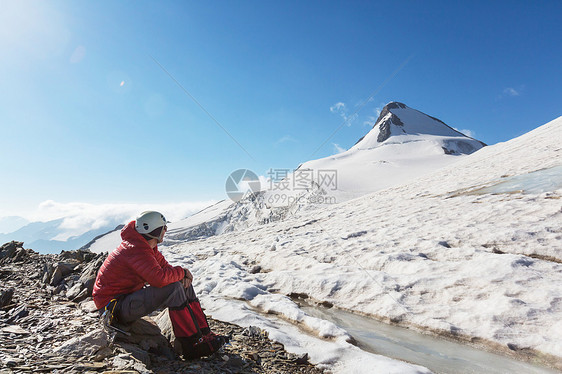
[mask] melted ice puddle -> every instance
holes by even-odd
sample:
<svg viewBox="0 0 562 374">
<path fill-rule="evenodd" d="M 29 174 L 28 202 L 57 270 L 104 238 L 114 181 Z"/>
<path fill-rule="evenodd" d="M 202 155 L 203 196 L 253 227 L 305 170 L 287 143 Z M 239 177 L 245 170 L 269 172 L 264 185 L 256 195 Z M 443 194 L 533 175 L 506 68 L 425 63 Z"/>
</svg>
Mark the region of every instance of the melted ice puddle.
<svg viewBox="0 0 562 374">
<path fill-rule="evenodd" d="M 512 193 L 517 192 L 537 194 L 547 192 L 551 192 L 562 188 L 562 165 L 554 167 L 548 168 L 525 174 L 505 178 L 503 181 L 495 185 L 479 189 L 471 192 L 471 194 L 485 194 L 489 193 L 493 194 L 502 193 Z"/>
<path fill-rule="evenodd" d="M 464 374 L 469 373 L 488 373 L 492 374 L 519 373 L 533 374 L 544 373 L 557 373 L 557 371 L 548 368 L 519 361 L 504 356 L 473 348 L 469 346 L 417 332 L 409 329 L 390 325 L 368 318 L 334 308 L 327 308 L 320 306 L 310 306 L 299 301 L 302 310 L 312 316 L 327 320 L 348 331 L 356 340 L 360 348 L 367 351 L 426 367 L 436 373 Z"/>
</svg>

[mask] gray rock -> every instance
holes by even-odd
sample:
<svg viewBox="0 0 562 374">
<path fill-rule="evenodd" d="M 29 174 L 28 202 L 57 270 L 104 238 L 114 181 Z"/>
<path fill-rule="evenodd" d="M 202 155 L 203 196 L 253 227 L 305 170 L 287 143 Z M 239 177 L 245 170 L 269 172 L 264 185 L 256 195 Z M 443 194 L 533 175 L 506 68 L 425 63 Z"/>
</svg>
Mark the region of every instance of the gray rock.
<svg viewBox="0 0 562 374">
<path fill-rule="evenodd" d="M 183 354 L 182 348 L 180 342 L 176 340 L 173 331 L 171 320 L 170 321 L 168 310 L 166 309 L 157 316 L 154 319 L 162 334 L 169 342 L 174 351 L 179 355 Z"/>
<path fill-rule="evenodd" d="M 12 262 L 20 262 L 24 261 L 27 257 L 28 256 L 28 252 L 26 249 L 22 248 L 17 248 L 17 249 L 12 259 Z"/>
<path fill-rule="evenodd" d="M 122 334 L 118 334 L 116 338 L 116 343 L 120 342 L 134 344 L 152 352 L 157 352 L 159 355 L 170 358 L 174 357 L 173 351 L 167 338 L 162 334 L 161 330 L 155 321 L 154 321 L 149 317 L 144 317 L 127 326 L 130 336 L 126 336 Z"/>
<path fill-rule="evenodd" d="M 72 299 L 67 295 L 68 298 L 75 302 L 80 302 L 84 300 L 88 297 L 88 290 L 85 288 L 83 288 L 79 293 L 78 295 L 77 295 L 73 298 Z"/>
<path fill-rule="evenodd" d="M 87 313 L 92 313 L 97 311 L 97 308 L 94 303 L 93 300 L 85 300 L 81 302 L 80 301 L 79 308 L 82 310 Z"/>
<path fill-rule="evenodd" d="M 258 273 L 262 271 L 262 267 L 259 265 L 255 265 L 255 267 L 254 265 L 250 271 L 251 274 L 254 274 Z"/>
<path fill-rule="evenodd" d="M 249 326 L 248 328 L 244 329 L 243 333 L 241 333 L 245 336 L 254 337 L 259 337 L 261 336 L 263 332 L 259 327 L 253 326 Z"/>
<path fill-rule="evenodd" d="M 43 274 L 42 281 L 44 284 L 48 284 L 49 283 L 51 278 L 54 271 L 54 267 L 49 263 L 45 263 L 42 268 Z"/>
<path fill-rule="evenodd" d="M 23 372 L 93 373 L 104 371 L 116 373 L 161 373 L 185 372 L 228 373 L 265 372 L 259 368 L 266 368 L 266 372 L 300 372 L 310 374 L 319 374 L 312 366 L 303 371 L 290 362 L 298 357 L 282 360 L 286 356 L 278 344 L 273 346 L 266 333 L 258 328 L 252 328 L 244 334 L 241 327 L 209 319 L 210 327 L 216 334 L 230 336 L 231 344 L 224 347 L 220 354 L 229 358 L 225 362 L 217 356 L 186 362 L 178 358 L 156 324 L 146 318 L 127 327 L 130 337 L 114 332 L 108 335 L 101 330 L 99 316 L 91 297 L 77 304 L 73 303 L 58 295 L 52 295 L 55 287 L 48 285 L 59 263 L 70 264 L 72 273 L 67 274 L 59 267 L 61 278 L 58 285 L 62 294 L 68 286 L 68 296 L 74 296 L 76 302 L 87 290 L 79 279 L 87 272 L 89 280 L 96 272 L 106 255 L 98 256 L 89 253 L 75 254 L 71 252 L 61 255 L 42 255 L 27 249 L 23 262 L 14 263 L 11 257 L 0 268 L 0 281 L 4 289 L 14 288 L 12 303 L 17 302 L 15 306 L 0 310 L 1 329 L 0 336 L 10 337 L 5 341 L 0 337 L 0 374 Z M 160 321 L 166 335 L 172 337 L 173 331 L 170 320 Z M 261 359 L 259 355 L 266 352 L 272 353 L 272 358 Z M 20 245 L 11 245 L 16 249 L 12 254 L 16 254 Z M 30 276 L 35 273 L 39 274 L 34 281 Z M 127 353 L 115 358 L 119 351 Z M 2 246 L 4 254 L 9 246 Z M 84 255 L 84 262 L 76 265 Z M 42 277 L 46 283 L 37 282 Z M 168 318 L 167 311 L 161 314 Z M 74 295 L 79 288 L 79 295 Z M 151 368 L 145 366 L 150 362 Z"/>
<path fill-rule="evenodd" d="M 67 260 L 75 260 L 81 263 L 83 262 L 87 262 L 91 261 L 95 256 L 96 258 L 96 254 L 91 252 L 88 250 L 65 251 L 64 251 L 64 250 L 59 254 L 59 258 Z"/>
<path fill-rule="evenodd" d="M 61 273 L 63 277 L 65 277 L 73 272 L 75 267 L 79 264 L 76 260 L 70 260 L 67 262 L 58 262 L 58 263 L 54 265 L 61 270 Z"/>
<path fill-rule="evenodd" d="M 234 357 L 230 357 L 228 361 L 228 366 L 236 368 L 239 368 L 245 365 L 246 363 L 242 358 L 237 356 L 232 356 Z"/>
<path fill-rule="evenodd" d="M 5 322 L 9 324 L 14 322 L 29 315 L 29 311 L 25 305 L 21 305 L 15 308 L 14 308 L 9 311 L 8 316 L 9 318 Z"/>
<path fill-rule="evenodd" d="M 52 286 L 56 286 L 59 284 L 63 277 L 62 274 L 62 270 L 57 265 L 54 269 L 54 270 L 50 279 L 49 284 Z"/>
<path fill-rule="evenodd" d="M 11 303 L 14 292 L 14 288 L 10 288 L 8 289 L 0 289 L 0 308 L 4 308 L 3 307 L 8 305 Z"/>
<path fill-rule="evenodd" d="M 100 254 L 87 264 L 82 273 L 80 277 L 79 282 L 83 284 L 84 287 L 88 290 L 87 295 L 91 296 L 96 277 L 99 270 L 106 258 L 106 254 Z"/>
<path fill-rule="evenodd" d="M 23 248 L 23 242 L 12 241 L 2 245 L 0 248 L 0 258 L 12 258 L 15 254 L 18 248 Z"/>
<path fill-rule="evenodd" d="M 55 353 L 67 355 L 75 357 L 92 356 L 96 354 L 99 350 L 108 346 L 109 342 L 107 334 L 101 330 L 95 330 L 82 336 L 73 338 L 68 341 L 59 347 L 54 349 Z"/>
<path fill-rule="evenodd" d="M 144 365 L 149 366 L 151 365 L 151 361 L 148 352 L 142 349 L 138 346 L 133 344 L 121 343 L 120 346 L 129 353 L 135 358 L 144 364 Z"/>
<path fill-rule="evenodd" d="M 64 294 L 62 292 L 66 290 L 66 285 L 63 283 L 61 283 L 60 280 L 58 286 L 52 291 L 54 295 Z"/>
<path fill-rule="evenodd" d="M 82 289 L 82 285 L 81 283 L 77 283 L 69 289 L 66 294 L 67 298 L 70 300 L 74 299 L 79 294 Z"/>
<path fill-rule="evenodd" d="M 127 369 L 133 366 L 134 362 L 128 355 L 119 355 L 113 359 L 112 365 L 116 368 L 114 369 L 120 370 Z"/>
<path fill-rule="evenodd" d="M 107 358 L 113 355 L 113 351 L 111 348 L 107 347 L 103 347 L 97 352 L 93 359 L 96 362 L 102 361 Z"/>
<path fill-rule="evenodd" d="M 17 366 L 20 361 L 12 357 L 8 356 L 2 359 L 3 364 L 7 367 L 13 367 Z"/>
</svg>

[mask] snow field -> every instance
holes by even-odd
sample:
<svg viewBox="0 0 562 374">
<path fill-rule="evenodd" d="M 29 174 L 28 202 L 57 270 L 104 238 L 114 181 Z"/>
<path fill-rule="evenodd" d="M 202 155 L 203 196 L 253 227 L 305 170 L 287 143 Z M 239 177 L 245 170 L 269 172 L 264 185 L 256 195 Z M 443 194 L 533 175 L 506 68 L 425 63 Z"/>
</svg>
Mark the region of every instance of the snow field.
<svg viewBox="0 0 562 374">
<path fill-rule="evenodd" d="M 505 347 L 523 348 L 553 356 L 554 364 L 562 363 L 562 324 L 562 264 L 530 256 L 562 260 L 562 193 L 560 189 L 538 193 L 471 194 L 474 190 L 500 183 L 504 178 L 562 165 L 561 164 L 562 117 L 517 139 L 483 149 L 451 166 L 399 187 L 391 188 L 340 204 L 302 212 L 284 221 L 163 248 L 166 256 L 179 263 L 188 254 L 196 274 L 196 286 L 212 315 L 234 322 L 245 317 L 229 313 L 229 299 L 246 300 L 253 307 L 302 324 L 318 336 L 345 336 L 336 329 L 301 314 L 289 299 L 279 295 L 306 294 L 319 301 L 327 301 L 340 308 L 437 332 L 482 339 Z M 349 365 L 347 353 L 333 353 L 332 365 Z M 312 362 L 327 362 L 322 353 L 309 351 Z M 255 261 L 266 271 L 249 275 L 249 270 Z M 248 311 L 247 318 L 257 318 L 256 314 Z M 303 347 L 303 343 L 294 343 L 295 347 Z"/>
</svg>

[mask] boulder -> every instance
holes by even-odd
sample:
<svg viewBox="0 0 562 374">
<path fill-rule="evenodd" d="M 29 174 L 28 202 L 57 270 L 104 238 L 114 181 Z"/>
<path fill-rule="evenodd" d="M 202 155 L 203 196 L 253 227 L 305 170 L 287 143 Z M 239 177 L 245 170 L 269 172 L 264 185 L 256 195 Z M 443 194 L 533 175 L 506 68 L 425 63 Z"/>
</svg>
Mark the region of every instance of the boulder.
<svg viewBox="0 0 562 374">
<path fill-rule="evenodd" d="M 105 260 L 107 255 L 104 253 L 98 255 L 94 258 L 87 264 L 82 272 L 79 281 L 83 286 L 83 287 L 87 289 L 87 295 L 91 297 L 97 273 Z"/>
<path fill-rule="evenodd" d="M 72 298 L 71 300 L 78 303 L 88 298 L 87 289 L 83 288 L 76 296 Z M 70 298 L 67 294 L 67 299 L 68 297 L 70 300 Z"/>
<path fill-rule="evenodd" d="M 179 341 L 176 341 L 171 321 L 169 316 L 168 309 L 164 309 L 159 315 L 155 317 L 155 321 L 160 329 L 162 335 L 169 341 L 175 352 L 179 355 L 183 355 L 182 347 Z"/>
<path fill-rule="evenodd" d="M 108 347 L 109 341 L 107 334 L 102 330 L 98 329 L 82 336 L 73 338 L 60 346 L 54 349 L 54 352 L 65 355 L 76 357 L 93 356 L 100 350 L 103 348 Z"/>
<path fill-rule="evenodd" d="M 82 289 L 82 284 L 80 283 L 75 283 L 66 293 L 66 295 L 69 300 L 73 300 L 75 297 L 79 295 Z"/>
<path fill-rule="evenodd" d="M 123 328 L 131 335 L 117 334 L 116 341 L 115 339 L 116 344 L 123 343 L 133 344 L 137 345 L 144 350 L 171 359 L 175 356 L 168 340 L 162 333 L 158 325 L 149 317 L 144 317 Z M 122 326 L 116 326 L 120 328 Z"/>
<path fill-rule="evenodd" d="M 12 241 L 2 245 L 0 248 L 0 259 L 7 258 L 12 258 L 15 254 L 18 248 L 23 248 L 23 242 Z"/>
<path fill-rule="evenodd" d="M 66 262 L 58 262 L 52 265 L 54 269 L 51 276 L 49 284 L 52 286 L 57 286 L 61 281 L 63 279 L 74 271 L 74 269 L 79 263 L 75 260 L 70 260 Z"/>
</svg>

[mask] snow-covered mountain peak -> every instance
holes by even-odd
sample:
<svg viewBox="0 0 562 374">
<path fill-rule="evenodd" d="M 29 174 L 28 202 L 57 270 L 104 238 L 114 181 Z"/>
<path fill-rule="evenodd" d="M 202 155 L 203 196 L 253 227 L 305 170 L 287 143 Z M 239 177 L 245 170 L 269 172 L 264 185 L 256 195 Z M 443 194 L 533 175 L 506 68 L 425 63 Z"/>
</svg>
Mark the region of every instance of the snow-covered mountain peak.
<svg viewBox="0 0 562 374">
<path fill-rule="evenodd" d="M 225 200 L 177 223 L 171 224 L 167 236 L 168 242 L 199 239 L 275 221 L 281 221 L 301 210 L 314 210 L 333 204 L 338 204 L 371 193 L 403 184 L 457 162 L 485 145 L 464 135 L 436 119 L 398 102 L 391 102 L 385 106 L 373 128 L 351 149 L 334 155 L 302 163 L 296 170 L 259 193 L 235 202 Z M 98 240 L 91 248 L 95 251 L 99 243 L 101 248 L 112 247 L 102 240 Z M 114 244 L 120 244 L 119 232 L 114 232 Z"/>
<path fill-rule="evenodd" d="M 451 154 L 470 154 L 484 146 L 485 144 L 469 137 L 450 127 L 442 121 L 411 108 L 400 102 L 391 102 L 384 107 L 371 131 L 361 138 L 350 150 L 366 150 L 389 144 L 405 143 L 422 140 L 428 140 L 434 137 L 439 141 L 444 153 Z"/>
</svg>

